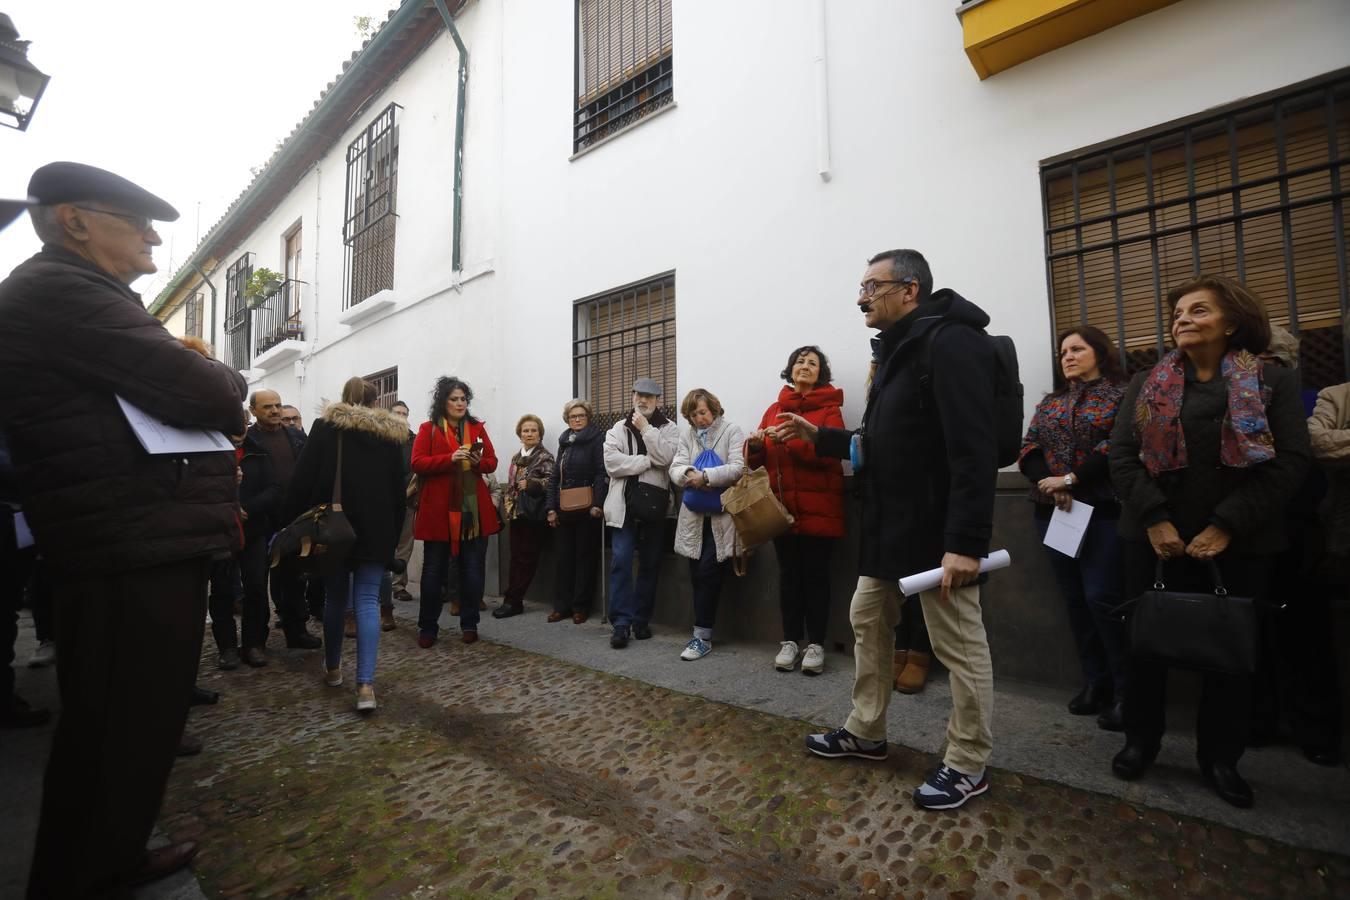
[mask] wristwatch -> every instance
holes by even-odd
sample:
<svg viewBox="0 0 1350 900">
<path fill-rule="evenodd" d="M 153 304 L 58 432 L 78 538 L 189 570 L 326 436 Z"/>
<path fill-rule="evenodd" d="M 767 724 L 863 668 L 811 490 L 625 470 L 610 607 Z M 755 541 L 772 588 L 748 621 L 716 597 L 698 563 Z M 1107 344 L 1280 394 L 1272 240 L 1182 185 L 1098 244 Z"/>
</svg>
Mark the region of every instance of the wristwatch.
<svg viewBox="0 0 1350 900">
<path fill-rule="evenodd" d="M 1073 473 L 1069 473 L 1064 476 L 1064 484 L 1066 488 L 1072 488 L 1077 480 Z"/>
</svg>

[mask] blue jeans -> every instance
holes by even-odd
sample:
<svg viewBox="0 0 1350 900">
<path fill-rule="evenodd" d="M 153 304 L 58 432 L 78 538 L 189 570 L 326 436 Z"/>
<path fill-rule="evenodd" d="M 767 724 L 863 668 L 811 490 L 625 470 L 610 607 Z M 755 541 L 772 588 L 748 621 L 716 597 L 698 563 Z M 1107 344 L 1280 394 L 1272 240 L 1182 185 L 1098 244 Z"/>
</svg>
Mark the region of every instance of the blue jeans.
<svg viewBox="0 0 1350 900">
<path fill-rule="evenodd" d="M 339 572 L 325 577 L 324 645 L 326 664 L 329 669 L 340 668 L 344 633 L 345 612 L 350 600 L 354 608 L 357 628 L 357 684 L 373 684 L 380 632 L 378 601 L 384 569 L 378 562 L 350 561 Z"/>
<path fill-rule="evenodd" d="M 1112 685 L 1114 698 L 1118 701 L 1125 697 L 1128 665 L 1128 637 L 1118 610 L 1112 613 L 1123 601 L 1124 577 L 1121 546 L 1115 519 L 1094 517 L 1087 527 L 1078 559 L 1072 558 L 1046 546 L 1045 551 L 1063 596 L 1077 648 L 1085 684 L 1108 683 Z M 1039 534 L 1043 541 L 1050 520 L 1037 518 L 1036 523 Z"/>
<path fill-rule="evenodd" d="M 610 575 L 610 618 L 615 630 L 626 631 L 634 626 L 646 625 L 650 622 L 654 607 L 656 583 L 660 565 L 664 533 L 664 522 L 656 523 L 628 522 L 624 527 L 612 531 L 612 563 Z M 632 572 L 635 551 L 638 558 L 638 575 L 635 587 Z"/>
<path fill-rule="evenodd" d="M 480 537 L 460 542 L 458 557 L 452 559 L 450 542 L 426 541 L 422 544 L 424 549 L 419 616 L 419 630 L 421 634 L 434 636 L 438 633 L 442 591 L 448 578 L 453 574 L 457 581 L 457 593 L 460 605 L 460 627 L 462 631 L 477 631 L 480 617 L 479 607 L 483 596 L 485 581 L 485 561 L 488 537 Z M 450 590 L 451 597 L 456 594 L 456 590 Z"/>
</svg>

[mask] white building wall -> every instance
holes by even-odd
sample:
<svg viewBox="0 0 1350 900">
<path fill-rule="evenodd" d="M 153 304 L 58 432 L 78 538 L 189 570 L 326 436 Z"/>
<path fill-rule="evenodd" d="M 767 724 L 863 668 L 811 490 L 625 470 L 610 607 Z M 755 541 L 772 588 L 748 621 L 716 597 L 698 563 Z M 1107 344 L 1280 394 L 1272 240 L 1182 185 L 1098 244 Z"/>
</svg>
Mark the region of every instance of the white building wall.
<svg viewBox="0 0 1350 900">
<path fill-rule="evenodd" d="M 860 417 L 869 336 L 853 303 L 867 255 L 891 247 L 917 247 L 930 259 L 937 286 L 953 287 L 992 314 L 991 330 L 1017 339 L 1030 406 L 1051 383 L 1051 343 L 1038 166 L 1041 160 L 1350 66 L 1350 7 L 1342 0 L 1311 0 L 1274 5 L 1262 0 L 1185 0 L 979 82 L 961 48 L 961 29 L 950 4 L 856 0 L 828 4 L 830 181 L 819 178 L 812 60 L 816 25 L 811 0 L 745 0 L 735 3 L 676 2 L 674 16 L 675 107 L 573 160 L 573 4 L 477 0 L 456 19 L 471 54 L 465 154 L 464 283 L 455 288 L 450 263 L 456 53 L 443 34 L 366 110 L 269 219 L 212 274 L 223 296 L 225 267 L 245 248 L 257 254 L 256 264 L 279 269 L 281 232 L 298 218 L 304 221 L 310 352 L 300 378 L 289 364 L 254 381 L 299 401 L 308 419 L 347 377 L 398 365 L 401 395 L 419 421 L 436 375 L 456 373 L 476 387 L 475 412 L 488 420 L 503 452 L 515 445 L 509 432 L 520 412 L 537 411 L 557 437 L 561 403 L 572 394 L 571 337 L 574 300 L 668 270 L 677 271 L 678 385 L 665 386 L 671 399 L 700 385 L 720 395 L 730 418 L 752 427 L 776 393 L 783 358 L 798 343 L 817 342 L 830 354 L 851 423 Z M 402 104 L 394 313 L 355 331 L 341 323 L 344 153 L 347 143 L 391 100 Z"/>
</svg>

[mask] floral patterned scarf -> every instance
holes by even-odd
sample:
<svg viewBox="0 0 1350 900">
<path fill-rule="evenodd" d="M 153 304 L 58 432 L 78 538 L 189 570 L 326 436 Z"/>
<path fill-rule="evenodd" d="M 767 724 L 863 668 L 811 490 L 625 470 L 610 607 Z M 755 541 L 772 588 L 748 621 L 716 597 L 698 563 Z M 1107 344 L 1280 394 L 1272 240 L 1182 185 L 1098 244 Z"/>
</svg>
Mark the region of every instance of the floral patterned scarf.
<svg viewBox="0 0 1350 900">
<path fill-rule="evenodd" d="M 1220 374 L 1226 383 L 1228 396 L 1227 411 L 1222 426 L 1220 460 L 1224 466 L 1243 468 L 1275 458 L 1274 441 L 1265 412 L 1271 393 L 1261 380 L 1262 364 L 1258 358 L 1246 350 L 1228 352 L 1221 361 Z M 1135 424 L 1141 447 L 1140 457 L 1151 476 L 1186 468 L 1188 461 L 1184 435 L 1180 420 L 1185 384 L 1184 357 L 1180 350 L 1172 350 L 1153 368 L 1138 395 L 1135 411 Z"/>
<path fill-rule="evenodd" d="M 460 460 L 458 472 L 452 472 L 449 477 L 450 493 L 448 505 L 449 531 L 452 555 L 458 557 L 461 541 L 471 540 L 480 536 L 480 524 L 477 488 L 480 478 L 468 460 Z M 451 449 L 452 453 L 466 443 L 469 431 L 466 421 L 462 418 L 457 426 L 452 426 L 447 419 L 442 422 L 442 429 Z"/>
</svg>

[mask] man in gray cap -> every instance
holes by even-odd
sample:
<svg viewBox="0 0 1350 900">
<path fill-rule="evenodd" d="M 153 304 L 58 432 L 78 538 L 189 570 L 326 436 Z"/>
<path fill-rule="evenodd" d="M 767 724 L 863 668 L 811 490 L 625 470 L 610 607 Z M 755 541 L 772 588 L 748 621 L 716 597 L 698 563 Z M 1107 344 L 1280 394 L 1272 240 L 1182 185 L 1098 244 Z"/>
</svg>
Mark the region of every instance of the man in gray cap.
<svg viewBox="0 0 1350 900">
<path fill-rule="evenodd" d="M 660 410 L 661 387 L 654 379 L 638 378 L 633 387 L 633 409 L 609 429 L 604 444 L 604 463 L 611 481 L 604 505 L 604 523 L 612 529 L 612 566 L 610 576 L 610 618 L 613 628 L 609 644 L 617 650 L 627 646 L 630 633 L 639 639 L 651 638 L 649 623 L 652 615 L 670 490 L 669 468 L 678 446 L 678 426 Z M 639 562 L 636 585 L 633 578 L 633 559 L 635 552 Z"/>
<path fill-rule="evenodd" d="M 22 504 L 35 539 L 55 578 L 61 709 L 45 777 L 43 803 L 28 891 L 30 897 L 129 896 L 130 885 L 159 877 L 188 863 L 197 849 L 192 842 L 146 851 L 188 711 L 204 624 L 209 557 L 238 547 L 234 454 L 227 452 L 151 455 L 142 447 L 116 402 L 119 396 L 177 426 L 242 432 L 245 383 L 236 371 L 185 347 L 148 314 L 129 283 L 156 270 L 151 253 L 161 242 L 151 223 L 179 216 L 168 203 L 112 172 L 63 161 L 37 169 L 29 183 L 30 215 L 44 247 L 0 283 L 0 378 L 25 388 L 0 395 L 0 420 L 17 470 Z"/>
</svg>

